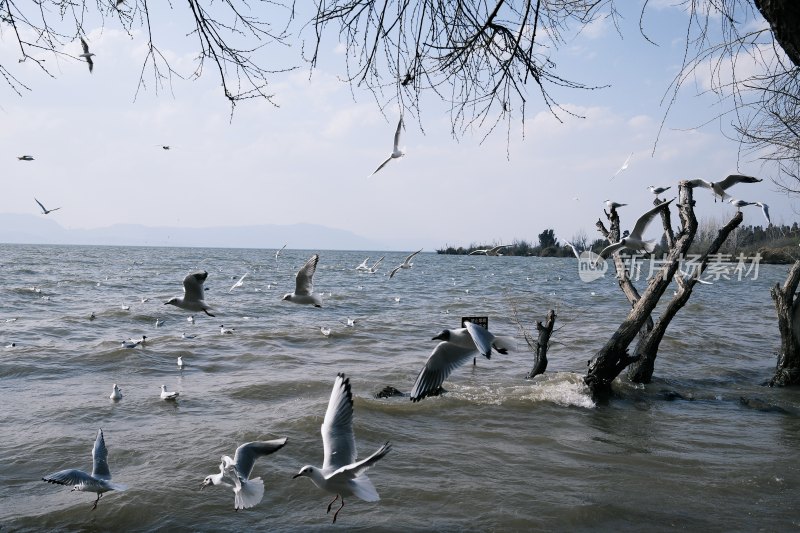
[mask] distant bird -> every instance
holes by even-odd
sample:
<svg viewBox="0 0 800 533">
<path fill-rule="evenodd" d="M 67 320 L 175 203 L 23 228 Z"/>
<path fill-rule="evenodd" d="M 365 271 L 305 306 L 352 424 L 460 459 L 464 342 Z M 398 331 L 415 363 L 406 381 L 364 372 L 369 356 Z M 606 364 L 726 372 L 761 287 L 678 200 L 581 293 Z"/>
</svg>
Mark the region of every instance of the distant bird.
<svg viewBox="0 0 800 533">
<path fill-rule="evenodd" d="M 322 301 L 319 295 L 313 293 L 313 276 L 315 272 L 319 258 L 319 254 L 314 254 L 296 274 L 296 287 L 294 293 L 289 293 L 285 294 L 282 300 L 298 304 L 312 304 L 316 307 L 321 307 Z"/>
<path fill-rule="evenodd" d="M 696 187 L 702 187 L 710 189 L 714 195 L 716 203 L 716 198 L 719 197 L 721 201 L 725 201 L 730 197 L 725 191 L 734 185 L 740 183 L 756 183 L 764 180 L 753 177 L 741 175 L 730 175 L 720 182 L 711 182 L 701 179 L 688 180 L 688 185 L 693 188 Z"/>
<path fill-rule="evenodd" d="M 182 356 L 179 355 L 177 358 L 177 365 L 178 369 L 182 370 L 184 366 L 184 362 L 183 361 Z"/>
<path fill-rule="evenodd" d="M 232 334 L 236 331 L 235 330 L 234 328 L 227 328 L 223 325 L 221 325 L 220 328 L 220 334 Z"/>
<path fill-rule="evenodd" d="M 628 205 L 626 204 L 619 203 L 609 200 L 605 200 L 606 206 L 609 211 L 614 210 L 620 207 Z"/>
<path fill-rule="evenodd" d="M 229 293 L 232 292 L 235 288 L 240 287 L 243 285 L 243 281 L 248 274 L 248 272 L 246 272 L 236 283 L 229 289 Z"/>
<path fill-rule="evenodd" d="M 401 269 L 409 269 L 413 267 L 413 263 L 410 261 L 413 257 L 422 251 L 421 249 L 407 256 L 403 262 L 392 270 L 389 275 L 390 279 Z"/>
<path fill-rule="evenodd" d="M 204 311 L 208 316 L 215 317 L 208 310 L 212 308 L 206 304 L 204 300 L 204 290 L 203 285 L 208 276 L 207 271 L 201 271 L 188 274 L 183 281 L 184 294 L 183 297 L 174 297 L 165 302 L 164 305 L 170 304 L 182 309 L 195 312 Z"/>
<path fill-rule="evenodd" d="M 167 401 L 174 401 L 179 397 L 180 393 L 175 391 L 167 391 L 167 386 L 162 384 L 161 387 L 160 399 Z"/>
<path fill-rule="evenodd" d="M 91 312 L 90 317 L 89 315 L 89 320 L 92 321 L 96 319 L 96 316 L 94 312 Z"/>
<path fill-rule="evenodd" d="M 182 332 L 181 337 L 183 339 L 193 339 L 197 337 L 194 335 L 188 335 L 184 333 L 186 332 Z"/>
<path fill-rule="evenodd" d="M 644 213 L 637 221 L 632 232 L 627 237 L 623 237 L 619 242 L 609 245 L 600 252 L 599 256 L 595 262 L 595 266 L 601 260 L 623 248 L 636 252 L 643 250 L 650 253 L 655 249 L 656 241 L 652 240 L 644 241 L 643 236 L 645 230 L 659 212 L 667 207 L 674 199 L 662 203 Z"/>
<path fill-rule="evenodd" d="M 575 257 L 579 260 L 581 259 L 580 254 L 576 248 L 571 242 L 564 240 L 563 239 L 564 244 L 569 247 L 570 247 Z"/>
<path fill-rule="evenodd" d="M 34 159 L 34 157 L 30 155 L 24 155 L 20 156 L 17 156 L 17 159 L 23 161 L 33 161 Z"/>
<path fill-rule="evenodd" d="M 286 248 L 287 244 L 284 244 L 280 249 L 276 251 L 275 256 L 276 261 L 277 261 L 279 256 L 282 251 Z"/>
<path fill-rule="evenodd" d="M 39 206 L 41 209 L 43 214 L 45 215 L 49 214 L 49 213 L 60 209 L 62 207 L 58 207 L 53 209 L 46 209 L 42 203 L 37 200 L 39 199 L 34 198 L 36 202 Z"/>
<path fill-rule="evenodd" d="M 432 339 L 441 341 L 434 349 L 416 379 L 411 391 L 410 398 L 412 402 L 417 402 L 436 391 L 454 370 L 475 357 L 479 353 L 490 360 L 492 349 L 502 354 L 507 354 L 509 346 L 501 339 L 496 337 L 485 328 L 466 320 L 463 328 L 445 329 Z"/>
<path fill-rule="evenodd" d="M 387 442 L 366 459 L 358 460 L 356 445 L 352 424 L 353 414 L 353 401 L 349 378 L 340 372 L 336 378 L 321 429 L 324 452 L 324 459 L 322 468 L 306 465 L 293 478 L 307 477 L 319 488 L 337 496 L 327 506 L 328 514 L 333 504 L 341 497 L 341 505 L 332 518 L 335 524 L 338 514 L 344 506 L 344 496 L 355 496 L 365 501 L 371 502 L 378 501 L 380 498 L 374 486 L 367 476 L 366 471 L 391 450 L 391 444 Z"/>
<path fill-rule="evenodd" d="M 131 349 L 145 344 L 147 337 L 143 335 L 140 339 L 135 339 L 131 338 L 122 342 L 121 345 L 122 347 Z"/>
<path fill-rule="evenodd" d="M 155 322 L 155 327 L 157 328 L 163 325 L 164 321 L 160 320 L 160 318 L 157 318 Z"/>
<path fill-rule="evenodd" d="M 354 327 L 355 325 L 356 320 L 348 317 L 347 319 L 346 317 L 346 322 L 344 323 L 346 327 Z"/>
<path fill-rule="evenodd" d="M 81 45 L 84 52 L 78 56 L 85 58 L 89 68 L 90 74 L 93 69 L 93 62 L 91 58 L 96 54 L 90 52 L 88 45 L 82 36 L 80 37 Z"/>
<path fill-rule="evenodd" d="M 374 274 L 385 257 L 386 256 L 381 256 L 378 260 L 374 262 L 372 266 L 367 268 L 366 271 L 367 273 Z"/>
<path fill-rule="evenodd" d="M 664 187 L 656 187 L 652 185 L 647 188 L 650 190 L 651 194 L 652 193 L 657 197 L 664 192 L 670 189 L 671 187 L 672 186 Z"/>
<path fill-rule="evenodd" d="M 187 317 L 187 321 L 194 326 L 195 320 L 193 315 L 189 315 L 191 316 Z"/>
<path fill-rule="evenodd" d="M 768 226 L 772 224 L 771 219 L 769 213 L 769 206 L 766 204 L 762 202 L 755 202 L 755 206 L 756 205 L 762 208 L 762 211 L 764 216 L 768 223 Z"/>
<path fill-rule="evenodd" d="M 130 306 L 125 304 L 121 304 L 121 310 L 125 311 L 129 311 L 130 310 Z"/>
<path fill-rule="evenodd" d="M 472 251 L 467 255 L 478 255 L 497 256 L 501 256 L 500 250 L 509 247 L 509 245 L 500 245 L 494 247 L 490 249 L 477 249 Z"/>
<path fill-rule="evenodd" d="M 235 510 L 251 508 L 261 502 L 264 492 L 264 483 L 260 477 L 249 479 L 256 460 L 260 457 L 272 454 L 282 448 L 288 442 L 286 437 L 268 441 L 261 441 L 249 442 L 241 445 L 237 448 L 233 459 L 226 455 L 222 456 L 220 466 L 220 473 L 207 476 L 201 484 L 201 489 L 210 486 L 231 486 L 235 495 Z M 233 485 L 225 482 L 227 478 Z"/>
<path fill-rule="evenodd" d="M 629 165 L 633 152 L 630 152 L 632 153 L 628 156 L 623 164 L 617 171 L 610 179 L 611 180 L 612 180 L 619 174 L 627 169 Z"/>
<path fill-rule="evenodd" d="M 97 498 L 92 506 L 92 510 L 96 509 L 98 503 L 103 493 L 113 490 L 124 491 L 128 487 L 111 482 L 111 475 L 107 460 L 108 452 L 104 440 L 102 429 L 99 429 L 92 450 L 93 468 L 91 474 L 75 469 L 62 470 L 48 475 L 41 479 L 46 482 L 68 486 L 73 486 L 72 491 L 93 492 L 97 494 Z"/>
<path fill-rule="evenodd" d="M 397 128 L 395 133 L 394 138 L 393 150 L 389 157 L 378 166 L 369 177 L 370 177 L 379 171 L 393 159 L 396 159 L 405 156 L 405 149 L 400 149 L 399 146 L 401 130 L 403 125 L 403 120 L 402 115 L 398 122 Z"/>
<path fill-rule="evenodd" d="M 163 150 L 167 151 L 171 149 L 171 146 L 169 145 L 159 145 Z"/>
<path fill-rule="evenodd" d="M 369 257 L 368 255 L 355 269 L 357 271 L 363 271 L 368 270 L 367 261 L 368 263 Z"/>
<path fill-rule="evenodd" d="M 320 328 L 321 333 L 326 337 L 329 337 L 331 333 L 331 329 L 323 326 L 323 327 Z"/>
<path fill-rule="evenodd" d="M 110 399 L 114 401 L 118 401 L 122 399 L 122 395 L 121 390 L 118 386 L 117 384 L 113 384 L 113 387 L 112 392 L 109 397 Z"/>
<path fill-rule="evenodd" d="M 11 349 L 16 347 L 16 345 L 13 341 L 12 343 L 5 345 L 6 350 L 7 349 Z"/>
</svg>

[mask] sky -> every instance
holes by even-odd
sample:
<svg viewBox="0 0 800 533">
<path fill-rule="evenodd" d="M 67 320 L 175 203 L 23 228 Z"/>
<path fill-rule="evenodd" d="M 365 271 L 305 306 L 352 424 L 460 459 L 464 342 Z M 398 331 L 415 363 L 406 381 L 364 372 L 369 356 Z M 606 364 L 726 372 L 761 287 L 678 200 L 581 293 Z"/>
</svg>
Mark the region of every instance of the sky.
<svg viewBox="0 0 800 533">
<path fill-rule="evenodd" d="M 554 117 L 532 88 L 525 123 L 513 123 L 508 137 L 503 127 L 484 139 L 486 130 L 471 131 L 454 140 L 446 103 L 426 96 L 420 117 L 407 115 L 402 141 L 408 155 L 367 177 L 391 151 L 398 111 L 390 108 L 384 116 L 370 93 L 341 81 L 346 69 L 337 34 L 324 40 L 321 59 L 313 74 L 300 59 L 300 40 L 291 47 L 268 48 L 277 69 L 296 64 L 299 69 L 275 76 L 270 87 L 277 107 L 263 100 L 245 100 L 232 111 L 211 68 L 198 80 L 177 80 L 157 91 L 152 81 L 136 95 L 146 42 L 140 32 L 131 37 L 111 21 L 86 32 L 96 62 L 93 74 L 78 60 L 46 56 L 56 78 L 47 77 L 29 62 L 17 65 L 19 51 L 10 31 L 0 33 L 0 64 L 6 65 L 33 90 L 18 96 L 0 82 L 0 213 L 37 213 L 34 196 L 47 206 L 63 208 L 47 216 L 67 228 L 98 228 L 120 223 L 184 227 L 311 223 L 347 230 L 388 246 L 416 243 L 426 248 L 477 243 L 509 243 L 518 238 L 537 243 L 537 235 L 548 227 L 565 240 L 582 231 L 593 240 L 606 198 L 629 204 L 621 214 L 624 227 L 652 205 L 648 185 L 676 187 L 679 179 L 718 180 L 734 172 L 764 177 L 764 183 L 738 186 L 729 192 L 742 199 L 769 203 L 774 223 L 793 223 L 795 203 L 770 183 L 775 171 L 744 154 L 730 137 L 729 120 L 713 121 L 722 108 L 714 96 L 702 93 L 709 81 L 702 72 L 683 86 L 658 138 L 658 131 L 667 110 L 663 100 L 682 60 L 685 13 L 666 2 L 654 2 L 643 22 L 655 47 L 639 35 L 639 2 L 629 2 L 617 30 L 610 20 L 600 20 L 564 44 L 553 56 L 561 75 L 589 84 L 609 87 L 590 91 L 556 90 L 553 94 L 564 107 L 586 118 Z M 197 52 L 187 34 L 186 7 L 153 7 L 154 29 L 159 45 L 177 70 L 189 73 Z M 698 217 L 722 221 L 732 216 L 736 208 L 715 203 L 705 190 L 696 193 Z M 764 224 L 759 208 L 746 209 L 744 224 Z M 64 46 L 75 56 L 81 51 L 77 40 Z M 628 169 L 610 179 L 631 153 Z M 21 154 L 32 154 L 35 162 L 17 161 Z"/>
</svg>

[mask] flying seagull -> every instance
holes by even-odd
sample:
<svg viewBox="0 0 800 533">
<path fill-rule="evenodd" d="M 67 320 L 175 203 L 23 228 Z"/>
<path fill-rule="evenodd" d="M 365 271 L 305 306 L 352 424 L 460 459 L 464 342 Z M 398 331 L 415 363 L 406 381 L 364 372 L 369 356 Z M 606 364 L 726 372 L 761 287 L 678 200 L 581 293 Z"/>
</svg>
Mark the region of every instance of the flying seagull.
<svg viewBox="0 0 800 533">
<path fill-rule="evenodd" d="M 365 271 L 370 269 L 367 265 L 367 263 L 370 258 L 368 255 L 355 269 L 357 271 Z"/>
<path fill-rule="evenodd" d="M 92 451 L 93 467 L 91 474 L 75 469 L 62 470 L 45 476 L 42 480 L 50 483 L 71 486 L 73 491 L 94 492 L 98 495 L 92 507 L 92 511 L 96 508 L 102 493 L 113 490 L 125 491 L 127 487 L 123 485 L 111 482 L 111 475 L 107 460 L 108 452 L 104 441 L 103 430 L 99 428 Z"/>
<path fill-rule="evenodd" d="M 381 256 L 381 258 L 380 258 L 374 262 L 372 266 L 367 268 L 366 271 L 368 273 L 373 274 L 378 271 L 377 270 L 377 269 L 382 262 L 385 257 L 386 256 Z"/>
<path fill-rule="evenodd" d="M 409 269 L 413 267 L 413 263 L 410 261 L 413 257 L 422 251 L 421 249 L 407 256 L 403 262 L 392 270 L 389 275 L 390 279 L 401 269 Z"/>
<path fill-rule="evenodd" d="M 327 508 L 328 514 L 333 504 L 341 497 L 341 505 L 332 518 L 335 524 L 338 514 L 344 506 L 344 496 L 355 496 L 367 502 L 377 502 L 380 498 L 375 488 L 367 476 L 366 471 L 391 450 L 391 445 L 388 441 L 366 459 L 357 460 L 357 452 L 352 423 L 353 415 L 353 400 L 349 378 L 342 373 L 338 373 L 333 388 L 321 429 L 324 452 L 324 459 L 322 468 L 306 465 L 293 477 L 307 477 L 319 488 L 336 495 Z"/>
<path fill-rule="evenodd" d="M 60 209 L 62 207 L 58 207 L 53 209 L 46 209 L 44 205 L 35 198 L 34 198 L 36 202 L 42 210 L 42 213 L 45 215 L 49 214 L 49 213 Z"/>
<path fill-rule="evenodd" d="M 209 486 L 220 485 L 232 487 L 235 497 L 234 501 L 236 510 L 250 508 L 261 502 L 264 492 L 264 483 L 260 477 L 249 479 L 256 460 L 260 457 L 272 454 L 282 448 L 288 442 L 286 437 L 268 441 L 261 441 L 249 442 L 241 445 L 237 448 L 233 459 L 226 455 L 221 456 L 220 473 L 207 476 L 201 484 L 201 489 Z M 226 483 L 225 479 L 233 483 Z"/>
<path fill-rule="evenodd" d="M 715 197 L 719 197 L 722 202 L 731 197 L 725 191 L 729 188 L 738 183 L 756 183 L 764 180 L 744 175 L 729 175 L 726 178 L 719 182 L 711 182 L 701 179 L 688 180 L 688 185 L 691 187 L 703 187 L 711 190 Z"/>
<path fill-rule="evenodd" d="M 282 251 L 286 248 L 287 244 L 284 244 L 280 249 L 276 251 L 275 256 L 276 261 L 277 261 L 279 256 Z"/>
<path fill-rule="evenodd" d="M 445 329 L 432 339 L 441 341 L 434 349 L 416 379 L 411 391 L 410 398 L 412 402 L 417 402 L 436 391 L 453 371 L 476 356 L 478 352 L 490 360 L 492 350 L 502 354 L 507 354 L 508 348 L 502 340 L 492 334 L 485 328 L 466 320 L 463 328 Z"/>
<path fill-rule="evenodd" d="M 398 123 L 396 131 L 394 137 L 394 141 L 393 150 L 389 157 L 378 166 L 369 177 L 370 177 L 376 173 L 380 170 L 393 159 L 396 159 L 405 156 L 405 149 L 400 149 L 399 146 L 401 130 L 403 125 L 403 120 L 401 115 Z"/>
<path fill-rule="evenodd" d="M 229 293 L 233 291 L 235 288 L 243 286 L 243 282 L 245 278 L 249 273 L 247 272 L 236 282 L 235 282 L 233 286 L 229 289 Z"/>
<path fill-rule="evenodd" d="M 316 307 L 321 307 L 322 302 L 320 296 L 313 293 L 313 278 L 319 258 L 319 254 L 314 254 L 297 273 L 296 278 L 296 287 L 294 292 L 285 294 L 282 300 L 300 304 L 312 304 Z"/>
<path fill-rule="evenodd" d="M 494 247 L 490 249 L 477 249 L 472 251 L 467 255 L 478 255 L 497 256 L 501 256 L 500 251 L 510 245 L 500 245 Z"/>
<path fill-rule="evenodd" d="M 647 227 L 659 212 L 667 207 L 674 199 L 666 201 L 649 210 L 640 216 L 630 234 L 619 241 L 608 246 L 601 251 L 595 263 L 597 265 L 601 259 L 604 259 L 615 252 L 623 248 L 634 251 L 644 250 L 649 253 L 653 251 L 656 244 L 655 240 L 643 241 L 643 234 Z"/>
<path fill-rule="evenodd" d="M 209 274 L 205 271 L 198 271 L 187 275 L 183 281 L 184 293 L 183 297 L 173 297 L 164 303 L 164 305 L 170 304 L 182 309 L 196 312 L 203 311 L 209 316 L 216 316 L 209 312 L 210 307 L 204 302 L 204 291 L 203 284 Z"/>
<path fill-rule="evenodd" d="M 90 73 L 92 72 L 93 68 L 93 60 L 90 58 L 96 54 L 89 52 L 89 46 L 81 35 L 80 39 L 83 51 L 83 53 L 78 57 L 84 57 L 88 65 Z"/>
<path fill-rule="evenodd" d="M 23 161 L 33 161 L 34 159 L 34 157 L 30 155 L 24 155 L 20 156 L 17 156 L 17 159 Z"/>
<path fill-rule="evenodd" d="M 755 202 L 755 206 L 756 205 L 762 208 L 762 211 L 764 216 L 768 223 L 768 226 L 772 224 L 771 219 L 769 213 L 769 206 L 766 204 L 762 202 Z"/>
<path fill-rule="evenodd" d="M 627 169 L 629 165 L 633 152 L 630 152 L 632 153 L 628 156 L 623 164 L 617 171 L 610 179 L 611 180 L 612 180 L 619 174 Z"/>
</svg>

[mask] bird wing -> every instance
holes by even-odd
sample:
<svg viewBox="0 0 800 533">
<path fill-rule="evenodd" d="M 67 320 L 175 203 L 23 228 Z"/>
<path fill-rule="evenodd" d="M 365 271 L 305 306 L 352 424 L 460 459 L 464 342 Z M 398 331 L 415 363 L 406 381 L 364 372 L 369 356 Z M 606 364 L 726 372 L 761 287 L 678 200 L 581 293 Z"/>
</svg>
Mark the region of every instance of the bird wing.
<svg viewBox="0 0 800 533">
<path fill-rule="evenodd" d="M 47 210 L 46 209 L 41 202 L 38 201 L 38 199 L 34 198 L 37 204 L 39 205 L 42 210 L 44 214 L 47 214 Z"/>
<path fill-rule="evenodd" d="M 482 254 L 486 254 L 488 250 L 482 249 L 477 249 L 479 250 L 474 250 L 467 255 L 475 255 Z"/>
<path fill-rule="evenodd" d="M 402 114 L 399 120 L 396 131 L 394 137 L 393 149 L 393 153 L 398 151 L 399 147 L 400 137 L 403 123 Z"/>
<path fill-rule="evenodd" d="M 93 59 L 92 61 L 91 57 L 87 57 L 86 60 L 87 63 L 89 68 L 90 73 L 92 73 L 93 69 Z"/>
<path fill-rule="evenodd" d="M 492 255 L 496 254 L 502 249 L 503 249 L 510 246 L 508 245 L 501 245 L 493 247 L 491 250 L 487 250 L 487 255 Z"/>
<path fill-rule="evenodd" d="M 267 441 L 260 441 L 250 442 L 240 445 L 236 450 L 234 457 L 234 463 L 237 471 L 246 481 L 250 477 L 255 461 L 259 457 L 271 454 L 282 448 L 287 443 L 287 438 L 283 438 Z"/>
<path fill-rule="evenodd" d="M 67 469 L 50 474 L 42 478 L 42 480 L 51 483 L 70 486 L 81 485 L 86 485 L 92 483 L 96 483 L 97 480 L 95 479 L 89 474 L 83 471 L 75 469 Z"/>
<path fill-rule="evenodd" d="M 357 451 L 352 424 L 353 410 L 353 401 L 349 378 L 342 373 L 338 373 L 334 384 L 326 413 L 321 429 L 324 451 L 323 470 L 335 470 L 355 462 L 357 457 Z"/>
<path fill-rule="evenodd" d="M 337 476 L 344 476 L 351 479 L 357 478 L 384 456 L 390 451 L 392 447 L 390 442 L 386 441 L 381 447 L 368 457 L 357 462 L 343 466 L 326 476 L 327 479 Z"/>
<path fill-rule="evenodd" d="M 624 163 L 610 179 L 612 180 L 621 172 L 627 169 L 631 158 L 633 154 L 633 151 L 626 159 Z"/>
<path fill-rule="evenodd" d="M 377 167 L 370 176 L 374 175 L 376 173 L 380 170 L 392 159 L 391 155 Z"/>
<path fill-rule="evenodd" d="M 390 279 L 402 268 L 402 265 L 395 267 L 390 273 L 389 275 Z"/>
<path fill-rule="evenodd" d="M 485 328 L 477 324 L 475 324 L 469 321 L 465 321 L 464 324 L 473 341 L 480 352 L 483 355 L 490 360 L 492 345 L 495 337 Z"/>
<path fill-rule="evenodd" d="M 690 187 L 694 188 L 695 187 L 702 187 L 713 190 L 711 183 L 703 179 L 696 179 L 692 180 L 688 180 L 687 183 Z"/>
<path fill-rule="evenodd" d="M 102 429 L 99 429 L 97 435 L 92 451 L 93 464 L 92 477 L 100 479 L 111 480 L 111 475 L 107 460 L 108 452 L 104 440 Z"/>
<path fill-rule="evenodd" d="M 733 174 L 726 177 L 725 179 L 718 182 L 719 186 L 723 189 L 727 189 L 734 185 L 738 183 L 757 183 L 763 180 L 751 176 L 739 175 Z"/>
<path fill-rule="evenodd" d="M 229 293 L 230 292 L 235 288 L 241 286 L 243 281 L 248 274 L 247 272 L 229 289 Z"/>
<path fill-rule="evenodd" d="M 386 257 L 384 256 L 383 256 L 377 260 L 370 268 L 370 270 L 374 270 L 383 260 Z"/>
<path fill-rule="evenodd" d="M 89 49 L 88 45 L 82 36 L 80 38 L 81 46 L 82 44 L 83 53 L 89 53 Z"/>
<path fill-rule="evenodd" d="M 300 295 L 310 295 L 313 291 L 313 278 L 319 258 L 319 254 L 314 254 L 297 273 L 296 278 L 296 285 L 295 294 Z"/>
<path fill-rule="evenodd" d="M 595 265 L 602 258 L 603 260 L 618 250 L 624 247 L 624 245 L 621 241 L 610 245 L 604 248 L 600 253 L 598 257 L 595 261 Z"/>
<path fill-rule="evenodd" d="M 579 254 L 576 248 L 573 244 L 568 241 L 564 241 L 564 244 L 568 245 L 571 249 L 576 258 L 579 260 L 581 259 Z"/>
<path fill-rule="evenodd" d="M 184 294 L 187 299 L 204 300 L 204 295 L 203 286 L 204 282 L 207 278 L 208 274 L 205 270 L 188 274 L 183 280 Z"/>
<path fill-rule="evenodd" d="M 367 268 L 367 262 L 369 259 L 369 255 L 361 264 L 356 267 L 356 269 Z"/>
<path fill-rule="evenodd" d="M 409 264 L 410 260 L 416 255 L 422 251 L 422 249 L 418 250 L 419 251 L 414 252 L 406 257 L 404 262 L 405 264 Z"/>
<path fill-rule="evenodd" d="M 653 219 L 661 210 L 666 208 L 674 199 L 664 202 L 663 202 L 649 210 L 639 217 L 630 235 L 632 238 L 641 240 L 644 232 Z"/>
<path fill-rule="evenodd" d="M 761 205 L 760 206 L 765 217 L 769 225 L 770 223 L 771 225 L 771 219 L 769 213 L 769 206 L 766 204 L 762 202 L 757 202 L 757 205 Z"/>
<path fill-rule="evenodd" d="M 418 401 L 435 391 L 454 370 L 476 355 L 476 349 L 462 347 L 446 341 L 442 341 L 434 348 L 425 365 L 418 375 L 410 394 L 412 403 Z"/>
</svg>

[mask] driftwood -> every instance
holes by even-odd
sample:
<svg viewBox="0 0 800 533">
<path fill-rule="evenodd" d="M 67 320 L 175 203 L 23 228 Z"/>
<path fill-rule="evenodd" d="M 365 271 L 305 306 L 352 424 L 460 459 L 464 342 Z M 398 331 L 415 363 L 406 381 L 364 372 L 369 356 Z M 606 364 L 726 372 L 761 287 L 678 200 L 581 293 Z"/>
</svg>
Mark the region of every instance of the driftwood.
<svg viewBox="0 0 800 533">
<path fill-rule="evenodd" d="M 800 384 L 800 334 L 800 299 L 795 299 L 795 293 L 800 282 L 800 259 L 792 265 L 782 288 L 778 283 L 770 290 L 777 312 L 779 329 L 781 336 L 781 347 L 778 356 L 775 374 L 770 382 L 770 386 L 783 386 Z"/>
<path fill-rule="evenodd" d="M 523 330 L 524 337 L 528 345 L 534 352 L 534 363 L 531 371 L 526 375 L 526 379 L 531 379 L 536 376 L 545 372 L 548 365 L 547 354 L 549 343 L 556 317 L 555 311 L 551 309 L 548 313 L 545 322 L 537 322 L 536 327 L 538 334 L 538 339 L 534 340 L 532 336 L 527 331 Z"/>
<path fill-rule="evenodd" d="M 669 249 L 662 261 L 663 265 L 650 281 L 643 294 L 637 297 L 630 281 L 621 259 L 616 253 L 615 260 L 620 286 L 632 305 L 631 311 L 608 341 L 589 362 L 589 369 L 584 381 L 595 396 L 605 395 L 611 392 L 611 382 L 630 364 L 637 364 L 632 372 L 634 381 L 650 381 L 658 346 L 671 319 L 688 300 L 696 280 L 679 278 L 679 291 L 657 323 L 653 322 L 651 314 L 671 282 L 694 239 L 698 226 L 694 211 L 693 190 L 685 180 L 679 183 L 679 213 L 681 228 L 677 235 L 673 235 L 669 213 L 661 214 Z M 695 275 L 699 276 L 706 265 L 715 245 L 717 250 L 731 231 L 742 222 L 742 214 L 738 213 L 721 231 L 710 248 L 703 254 L 701 264 Z M 614 219 L 616 212 L 612 209 L 609 218 L 613 231 L 615 224 L 618 233 L 620 221 Z M 628 350 L 631 343 L 638 334 L 639 338 L 634 355 L 630 354 Z M 612 239 L 620 236 L 609 231 L 606 236 Z M 598 221 L 598 229 L 603 232 L 602 222 Z"/>
</svg>

